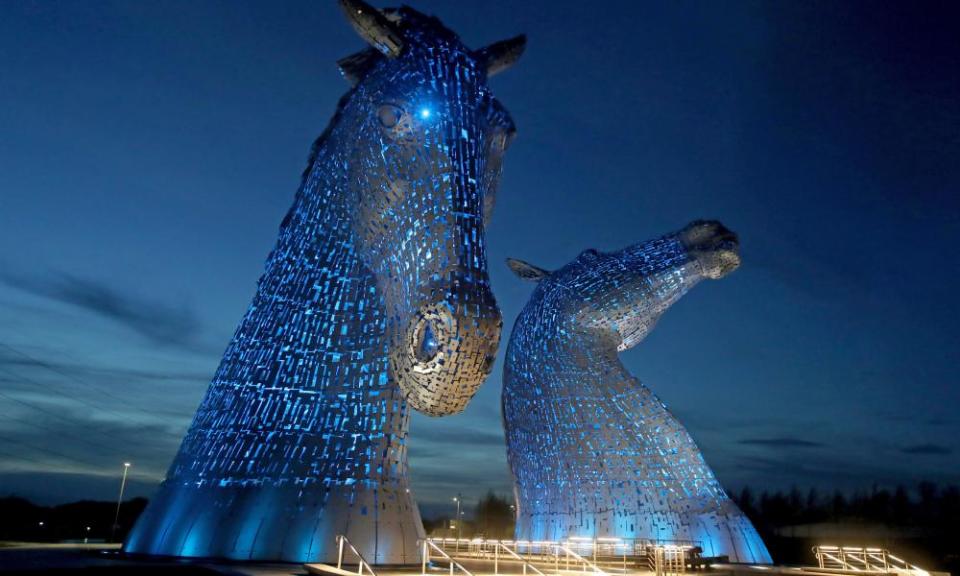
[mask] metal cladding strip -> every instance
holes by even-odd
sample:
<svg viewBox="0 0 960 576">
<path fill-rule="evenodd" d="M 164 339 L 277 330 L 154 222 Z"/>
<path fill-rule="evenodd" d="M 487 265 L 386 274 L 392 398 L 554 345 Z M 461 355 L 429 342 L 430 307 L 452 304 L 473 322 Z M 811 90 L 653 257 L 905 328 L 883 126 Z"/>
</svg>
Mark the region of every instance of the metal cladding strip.
<svg viewBox="0 0 960 576">
<path fill-rule="evenodd" d="M 406 448 L 410 407 L 436 417 L 462 411 L 490 372 L 501 329 L 501 316 L 489 287 L 483 225 L 500 177 L 501 158 L 513 132 L 513 122 L 486 85 L 486 75 L 467 47 L 437 20 L 406 8 L 364 22 L 403 44 L 402 52 L 388 57 L 371 50 L 345 60 L 355 87 L 343 98 L 329 127 L 316 141 L 300 189 L 283 223 L 250 307 L 240 323 L 165 480 L 125 543 L 127 552 L 161 555 L 306 562 L 336 561 L 335 535 L 344 534 L 372 564 L 418 562 L 418 542 L 425 534 L 408 485 Z"/>
<path fill-rule="evenodd" d="M 732 561 L 770 563 L 770 555 L 754 527 L 725 493 L 687 431 L 648 388 L 625 370 L 617 353 L 638 343 L 651 331 L 661 314 L 703 278 L 721 278 L 740 265 L 737 236 L 716 222 L 694 222 L 680 232 L 608 254 L 590 250 L 554 273 L 514 259 L 508 263 L 519 277 L 539 283 L 514 326 L 506 354 L 502 403 L 510 466 L 518 502 L 516 540 L 565 540 L 572 537 L 642 539 L 664 542 L 692 542 L 702 547 L 704 556 L 728 556 Z"/>
</svg>

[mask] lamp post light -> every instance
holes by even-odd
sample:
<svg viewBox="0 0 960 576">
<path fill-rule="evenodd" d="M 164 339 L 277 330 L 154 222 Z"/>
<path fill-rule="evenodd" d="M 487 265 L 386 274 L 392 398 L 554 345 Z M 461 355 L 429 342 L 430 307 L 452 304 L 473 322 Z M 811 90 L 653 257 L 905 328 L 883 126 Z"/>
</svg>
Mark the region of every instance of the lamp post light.
<svg viewBox="0 0 960 576">
<path fill-rule="evenodd" d="M 456 509 L 455 525 L 456 529 L 456 552 L 459 553 L 459 548 L 461 533 L 461 506 L 462 496 L 459 492 L 457 496 L 452 499 L 456 504 L 457 508 Z"/>
<path fill-rule="evenodd" d="M 119 495 L 115 514 L 115 518 L 111 530 L 111 541 L 115 540 L 115 533 L 118 526 L 119 519 L 119 515 L 127 477 L 129 469 L 132 464 L 129 462 L 124 462 L 123 467 L 123 473 Z"/>
<path fill-rule="evenodd" d="M 84 544 L 87 544 L 89 541 L 89 535 L 91 530 L 91 526 L 86 526 L 85 531 Z"/>
</svg>

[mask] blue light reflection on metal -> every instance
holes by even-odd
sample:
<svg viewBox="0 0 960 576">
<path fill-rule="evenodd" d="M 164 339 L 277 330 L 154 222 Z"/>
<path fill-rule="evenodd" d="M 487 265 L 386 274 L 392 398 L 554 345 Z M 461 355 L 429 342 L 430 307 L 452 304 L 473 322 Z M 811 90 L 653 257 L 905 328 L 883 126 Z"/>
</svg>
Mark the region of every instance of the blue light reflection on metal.
<svg viewBox="0 0 960 576">
<path fill-rule="evenodd" d="M 561 540 L 578 536 L 699 542 L 706 556 L 728 555 L 731 561 L 769 563 L 772 559 L 754 527 L 725 493 L 687 431 L 656 396 L 623 367 L 617 353 L 637 344 L 651 331 L 661 314 L 703 278 L 721 278 L 739 266 L 737 237 L 717 222 L 695 222 L 679 232 L 608 254 L 590 250 L 554 273 L 513 259 L 509 266 L 522 278 L 539 282 L 532 296 L 515 323 L 507 350 L 503 380 L 503 418 L 517 501 L 517 540 Z"/>
<path fill-rule="evenodd" d="M 344 533 L 371 563 L 417 563 L 423 530 L 407 479 L 407 435 L 410 407 L 435 417 L 462 411 L 490 371 L 501 328 L 500 314 L 489 287 L 483 227 L 500 177 L 501 158 L 514 130 L 510 117 L 485 84 L 489 66 L 505 64 L 502 50 L 471 51 L 437 20 L 407 8 L 376 13 L 359 0 L 340 0 L 356 30 L 376 47 L 339 61 L 345 77 L 356 85 L 342 100 L 329 127 L 316 141 L 299 192 L 284 220 L 249 309 L 240 324 L 162 486 L 123 545 L 132 553 L 306 562 L 336 560 L 335 535 Z M 425 100 L 433 104 L 428 124 L 416 113 Z"/>
</svg>

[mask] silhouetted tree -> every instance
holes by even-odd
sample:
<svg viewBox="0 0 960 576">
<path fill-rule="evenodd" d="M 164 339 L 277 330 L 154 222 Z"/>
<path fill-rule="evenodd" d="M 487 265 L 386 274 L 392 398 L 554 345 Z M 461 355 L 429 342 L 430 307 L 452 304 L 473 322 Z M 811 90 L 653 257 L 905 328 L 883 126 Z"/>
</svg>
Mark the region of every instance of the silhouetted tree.
<svg viewBox="0 0 960 576">
<path fill-rule="evenodd" d="M 835 520 L 843 517 L 848 514 L 849 509 L 847 500 L 841 491 L 835 491 L 832 500 L 830 508 L 830 518 Z"/>
<path fill-rule="evenodd" d="M 475 521 L 476 535 L 494 539 L 507 539 L 513 537 L 514 525 L 514 516 L 510 501 L 497 495 L 491 491 L 478 502 L 475 513 Z"/>
<path fill-rule="evenodd" d="M 135 498 L 124 502 L 121 507 L 117 531 L 112 533 L 112 526 L 116 509 L 116 502 L 82 501 L 51 507 L 37 506 L 22 498 L 11 497 L 0 499 L 0 540 L 20 540 L 50 542 L 88 538 L 95 540 L 108 540 L 112 535 L 118 541 L 123 539 L 145 507 L 148 500 L 142 498 Z"/>
<path fill-rule="evenodd" d="M 748 517 L 755 515 L 756 511 L 753 493 L 748 486 L 744 486 L 740 492 L 739 496 L 734 498 L 735 502 Z"/>
</svg>

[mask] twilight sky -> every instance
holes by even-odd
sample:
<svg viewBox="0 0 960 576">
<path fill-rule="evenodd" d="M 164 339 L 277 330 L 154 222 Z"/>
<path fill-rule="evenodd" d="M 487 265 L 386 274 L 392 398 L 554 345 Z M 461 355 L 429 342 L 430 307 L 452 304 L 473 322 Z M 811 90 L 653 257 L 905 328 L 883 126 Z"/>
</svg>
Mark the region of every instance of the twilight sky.
<svg viewBox="0 0 960 576">
<path fill-rule="evenodd" d="M 502 262 L 509 255 L 554 269 L 589 247 L 607 251 L 678 229 L 696 217 L 718 218 L 740 234 L 744 266 L 726 280 L 702 284 L 670 311 L 647 340 L 623 355 L 626 366 L 665 401 L 689 429 L 727 489 L 808 487 L 852 489 L 924 479 L 960 483 L 960 365 L 960 41 L 960 7 L 946 3 L 706 2 L 419 0 L 413 7 L 437 15 L 474 48 L 526 31 L 530 40 L 524 58 L 490 84 L 518 125 L 487 237 L 493 286 L 505 318 L 504 340 L 533 287 L 513 277 Z M 0 495 L 17 493 L 46 503 L 115 496 L 123 460 L 135 463 L 129 495 L 149 496 L 162 476 L 250 299 L 281 220 L 293 199 L 311 142 L 324 129 L 346 87 L 334 61 L 364 47 L 332 1 L 236 2 L 12 1 L 0 2 Z M 458 490 L 470 501 L 488 489 L 510 492 L 499 414 L 503 345 L 493 374 L 464 414 L 437 420 L 415 415 L 410 440 L 413 487 L 427 514 L 443 511 Z"/>
</svg>

